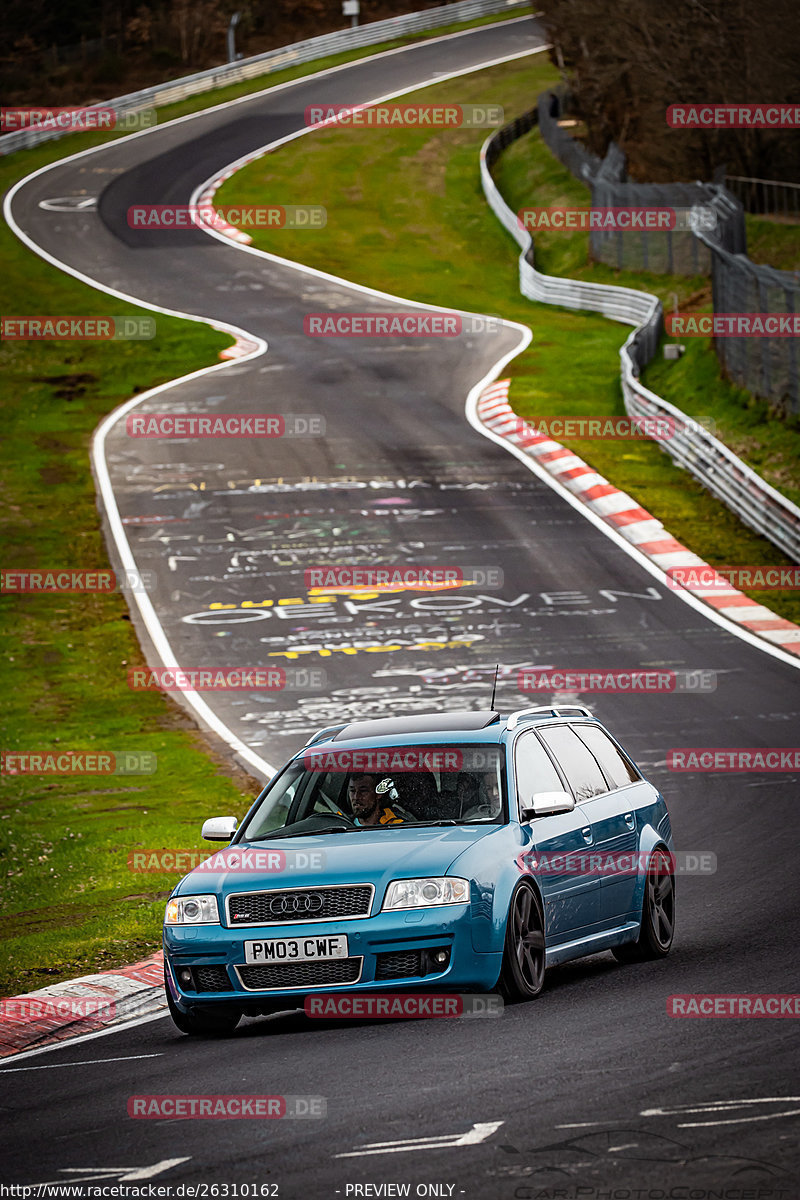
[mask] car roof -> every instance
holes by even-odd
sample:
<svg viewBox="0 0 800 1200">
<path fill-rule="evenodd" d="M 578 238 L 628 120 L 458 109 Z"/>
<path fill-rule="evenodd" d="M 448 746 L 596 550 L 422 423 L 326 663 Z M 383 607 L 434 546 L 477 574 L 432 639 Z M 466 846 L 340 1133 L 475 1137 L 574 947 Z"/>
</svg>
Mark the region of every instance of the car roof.
<svg viewBox="0 0 800 1200">
<path fill-rule="evenodd" d="M 407 716 L 375 719 L 348 723 L 329 740 L 336 741 L 348 741 L 369 738 L 403 737 L 416 734 L 443 733 L 467 733 L 484 729 L 493 724 L 501 722 L 500 714 L 492 710 L 474 711 L 465 710 L 446 713 L 424 713 Z"/>
<path fill-rule="evenodd" d="M 521 724 L 546 722 L 555 718 L 560 721 L 578 719 L 597 721 L 589 710 L 579 705 L 569 705 L 558 708 L 545 705 L 517 710 L 509 714 L 490 710 L 459 710 L 448 712 L 419 713 L 411 715 L 367 720 L 331 725 L 319 730 L 308 739 L 304 748 L 336 743 L 359 743 L 377 741 L 386 744 L 412 744 L 414 740 L 428 745 L 443 741 L 460 741 L 466 738 L 484 743 L 489 742 L 501 743 L 507 733 L 520 729 Z"/>
</svg>

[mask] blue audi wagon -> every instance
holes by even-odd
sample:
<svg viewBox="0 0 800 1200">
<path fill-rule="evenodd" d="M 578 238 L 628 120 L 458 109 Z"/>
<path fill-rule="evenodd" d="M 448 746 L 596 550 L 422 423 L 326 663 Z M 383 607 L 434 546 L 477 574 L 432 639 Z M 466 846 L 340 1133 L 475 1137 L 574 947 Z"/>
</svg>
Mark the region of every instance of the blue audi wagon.
<svg viewBox="0 0 800 1200">
<path fill-rule="evenodd" d="M 547 967 L 606 950 L 622 961 L 663 957 L 671 950 L 675 921 L 674 847 L 666 802 L 611 734 L 583 706 L 528 707 L 505 715 L 492 711 L 463 711 L 360 721 L 321 729 L 265 786 L 240 825 L 234 817 L 214 817 L 203 824 L 203 838 L 227 844 L 181 880 L 167 903 L 164 930 L 165 985 L 171 1017 L 184 1033 L 220 1035 L 233 1031 L 242 1016 L 302 1007 L 307 997 L 364 992 L 501 992 L 507 1000 L 532 1000 L 542 991 Z"/>
</svg>

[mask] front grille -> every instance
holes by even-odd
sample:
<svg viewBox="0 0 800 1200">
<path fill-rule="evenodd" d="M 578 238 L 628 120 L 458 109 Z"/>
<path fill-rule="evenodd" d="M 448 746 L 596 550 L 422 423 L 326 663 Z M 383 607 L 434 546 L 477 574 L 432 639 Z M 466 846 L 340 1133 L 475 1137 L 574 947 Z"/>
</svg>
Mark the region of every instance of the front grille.
<svg viewBox="0 0 800 1200">
<path fill-rule="evenodd" d="M 377 954 L 375 980 L 383 980 L 419 976 L 423 974 L 421 959 L 421 951 L 417 950 L 390 952 Z"/>
<path fill-rule="evenodd" d="M 228 897 L 229 922 L 231 926 L 294 923 L 363 917 L 369 916 L 373 892 L 372 884 L 350 886 L 309 888 L 233 894 Z"/>
<path fill-rule="evenodd" d="M 351 984 L 359 981 L 363 960 L 360 956 L 332 961 L 315 961 L 269 965 L 240 965 L 237 969 L 242 985 L 248 990 L 268 990 L 312 988 L 336 984 Z"/>
<path fill-rule="evenodd" d="M 206 965 L 192 968 L 197 992 L 224 992 L 233 990 L 233 986 L 227 971 L 225 967 L 220 965 Z"/>
</svg>

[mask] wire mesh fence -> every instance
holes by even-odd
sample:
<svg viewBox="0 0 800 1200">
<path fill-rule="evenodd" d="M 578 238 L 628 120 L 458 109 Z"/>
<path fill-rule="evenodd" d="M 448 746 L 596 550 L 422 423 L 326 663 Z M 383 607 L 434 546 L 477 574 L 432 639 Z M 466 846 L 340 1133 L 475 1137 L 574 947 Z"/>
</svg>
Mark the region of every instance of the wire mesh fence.
<svg viewBox="0 0 800 1200">
<path fill-rule="evenodd" d="M 756 211 L 789 214 L 791 204 L 800 205 L 800 185 L 776 183 L 753 190 L 752 185 L 765 185 L 770 182 L 729 176 L 737 186 L 736 194 L 720 182 L 655 184 L 631 182 L 626 178 L 624 153 L 612 143 L 603 161 L 585 149 L 562 122 L 568 103 L 566 92 L 543 92 L 538 101 L 538 122 L 544 141 L 560 161 L 590 189 L 592 208 L 628 207 L 665 208 L 686 214 L 684 229 L 623 231 L 590 230 L 590 256 L 617 269 L 684 275 L 711 275 L 714 314 L 800 314 L 800 272 L 781 271 L 753 263 L 746 255 L 745 203 Z M 714 336 L 712 345 L 729 378 L 755 395 L 769 401 L 784 414 L 800 413 L 800 382 L 797 336 L 760 334 Z M 632 357 L 641 365 L 648 360 L 634 353 Z"/>
<path fill-rule="evenodd" d="M 590 188 L 592 209 L 646 209 L 675 214 L 673 228 L 590 229 L 590 254 L 593 259 L 620 270 L 647 271 L 657 274 L 706 275 L 711 272 L 711 249 L 694 236 L 696 230 L 715 231 L 721 244 L 734 253 L 744 253 L 746 241 L 742 204 L 734 197 L 727 195 L 721 185 L 697 182 L 661 184 L 641 183 L 627 180 L 624 154 L 613 141 L 602 160 L 587 150 L 569 134 L 564 123 L 569 100 L 564 92 L 550 91 L 539 98 L 539 125 L 546 144 L 573 174 Z M 722 195 L 726 203 L 717 203 Z"/>
<path fill-rule="evenodd" d="M 505 202 L 490 172 L 503 150 L 537 124 L 538 111 L 536 107 L 489 136 L 481 150 L 481 185 L 490 208 L 520 247 L 519 274 L 521 293 L 532 300 L 573 309 L 591 310 L 635 327 L 620 350 L 620 378 L 626 412 L 632 417 L 664 418 L 673 435 L 664 439 L 652 434 L 663 450 L 738 515 L 746 525 L 768 538 L 795 561 L 800 561 L 800 509 L 772 487 L 705 428 L 676 407 L 646 388 L 639 379 L 641 369 L 657 351 L 662 326 L 662 305 L 656 295 L 628 288 L 544 275 L 535 268 L 533 239 L 529 231 Z"/>
<path fill-rule="evenodd" d="M 770 400 L 780 412 L 788 415 L 800 413 L 800 373 L 798 369 L 798 336 L 790 330 L 781 335 L 716 336 L 713 343 L 718 357 L 729 377 L 755 395 Z M 769 314 L 792 317 L 800 311 L 800 274 L 783 271 L 752 263 L 746 256 L 734 256 L 721 247 L 712 245 L 712 291 L 714 312 L 718 314 Z"/>
<path fill-rule="evenodd" d="M 726 188 L 741 201 L 746 212 L 778 217 L 793 223 L 800 222 L 800 184 L 786 181 L 770 180 L 752 177 L 726 175 L 724 179 Z"/>
</svg>

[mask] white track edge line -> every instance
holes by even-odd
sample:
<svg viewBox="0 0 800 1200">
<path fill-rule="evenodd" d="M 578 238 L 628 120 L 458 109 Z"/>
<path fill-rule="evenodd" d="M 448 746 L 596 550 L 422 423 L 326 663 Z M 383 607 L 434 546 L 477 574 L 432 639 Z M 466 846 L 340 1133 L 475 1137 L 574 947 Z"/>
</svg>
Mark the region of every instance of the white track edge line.
<svg viewBox="0 0 800 1200">
<path fill-rule="evenodd" d="M 4 1063 L 16 1063 L 24 1059 L 38 1056 L 55 1050 L 69 1048 L 91 1040 L 132 1029 L 143 1024 L 169 1017 L 169 1009 L 165 1006 L 163 1012 L 151 1013 L 133 1020 L 109 1026 L 103 1029 L 89 1033 L 66 1038 L 43 1046 L 13 1054 L 8 1055 L 0 1060 L 0 1075 L 2 1075 Z M 153 985 L 154 989 L 161 990 L 157 985 Z"/>
<path fill-rule="evenodd" d="M 17 181 L 5 195 L 3 205 L 4 217 L 12 231 L 28 248 L 52 265 L 91 287 L 146 309 L 208 325 L 212 328 L 256 341 L 257 348 L 249 354 L 187 374 L 133 397 L 104 418 L 93 435 L 91 452 L 100 490 L 117 550 L 124 566 L 136 570 L 135 562 L 120 516 L 105 459 L 105 438 L 115 422 L 141 402 L 161 392 L 206 374 L 240 364 L 267 353 L 267 344 L 262 338 L 232 324 L 163 307 L 135 297 L 95 280 L 51 255 L 22 230 L 14 218 L 11 207 L 16 194 L 27 183 L 50 170 L 104 149 L 115 143 L 109 142 L 68 155 L 44 166 Z M 352 67 L 436 42 L 468 35 L 476 30 L 467 30 L 358 59 L 256 92 L 173 120 L 162 125 L 138 131 L 128 136 L 135 138 L 244 102 Z M 277 770 L 236 736 L 195 692 L 188 690 L 182 694 L 200 719 L 218 735 L 235 752 L 269 779 Z M 155 649 L 166 667 L 179 666 L 152 603 L 144 593 L 134 592 L 140 614 Z M 438 76 L 395 94 L 399 95 L 441 82 L 452 76 Z M 531 19 L 526 16 L 475 28 L 482 30 Z M 484 69 L 502 59 L 454 73 L 452 77 Z M 545 49 L 537 47 L 512 56 L 516 58 Z M 247 249 L 228 238 L 221 237 L 227 245 Z M 277 259 L 292 268 L 304 269 L 287 260 Z M 341 280 L 346 286 L 360 287 Z M 313 126 L 300 132 L 311 132 Z"/>
<path fill-rule="evenodd" d="M 13 232 L 36 253 L 59 268 L 94 287 L 143 307 L 207 324 L 217 329 L 241 334 L 257 342 L 257 350 L 240 358 L 212 366 L 168 382 L 131 399 L 106 417 L 96 432 L 92 445 L 93 459 L 100 479 L 100 462 L 96 453 L 97 443 L 104 448 L 106 434 L 121 416 L 146 398 L 204 374 L 248 361 L 266 352 L 267 344 L 259 337 L 232 325 L 150 304 L 100 284 L 56 259 L 40 248 L 16 224 L 11 213 L 11 201 L 18 190 L 31 179 L 68 161 L 107 147 L 108 142 L 49 164 L 17 182 L 4 198 L 4 214 Z M 667 576 L 654 562 L 645 556 L 519 448 L 487 428 L 477 416 L 477 402 L 483 387 L 493 382 L 506 364 L 526 348 L 532 339 L 531 329 L 516 322 L 504 321 L 509 327 L 519 329 L 522 335 L 516 348 L 504 355 L 471 390 L 466 401 L 467 420 L 483 435 L 503 446 L 527 465 L 530 470 L 545 482 L 659 581 L 666 586 Z M 729 620 L 688 592 L 679 589 L 675 594 L 698 612 L 723 629 L 765 653 L 796 668 L 800 668 L 800 660 Z M 211 229 L 203 229 L 206 233 L 244 252 L 255 254 L 303 273 L 334 282 L 359 292 L 413 306 L 414 301 L 373 289 L 233 241 Z M 138 137 L 179 122 L 262 96 L 267 92 L 281 90 L 365 62 L 372 61 L 417 47 L 409 46 L 362 58 L 312 75 L 306 76 L 176 119 L 161 126 L 139 131 L 129 136 Z M 195 693 L 185 692 L 187 701 L 228 745 L 269 777 L 275 773 L 275 769 L 236 737 Z M 372 104 L 429 86 L 536 53 L 548 48 L 544 45 L 425 81 L 375 100 Z M 140 593 L 134 593 L 149 633 L 156 645 L 145 610 L 149 609 L 150 620 L 156 624 L 164 647 L 174 661 L 164 663 L 168 666 L 178 666 L 149 598 Z M 103 455 L 102 468 L 122 541 L 114 537 L 122 559 L 124 547 L 135 570 L 135 564 L 119 515 Z M 255 157 L 313 130 L 314 125 L 253 152 Z M 472 33 L 468 30 L 438 39 L 427 39 L 420 45 Z M 439 306 L 419 303 L 415 306 L 432 311 L 451 311 Z M 192 193 L 192 201 L 208 187 L 212 181 L 208 180 Z M 228 163 L 213 178 L 218 178 L 232 167 Z M 476 27 L 480 29 L 496 28 L 496 25 Z M 512 20 L 522 21 L 530 18 L 520 17 Z M 109 522 L 113 523 L 109 508 Z"/>
<path fill-rule="evenodd" d="M 477 414 L 477 405 L 484 387 L 490 386 L 510 360 L 525 350 L 532 339 L 532 331 L 519 323 L 503 319 L 503 324 L 526 331 L 529 336 L 518 348 L 502 358 L 469 393 L 466 402 L 466 416 L 472 426 L 481 434 L 503 446 L 568 502 L 663 585 L 668 586 L 668 576 L 653 560 L 647 557 L 574 494 L 561 484 L 523 450 L 490 429 Z M 433 311 L 458 311 L 407 299 L 343 279 L 338 276 L 285 259 L 254 247 L 237 243 L 210 227 L 198 226 L 207 234 L 239 250 L 381 299 L 386 299 Z M 800 660 L 755 634 L 732 622 L 686 590 L 670 587 L 670 591 L 710 621 L 764 653 L 798 669 Z M 248 164 L 271 149 L 312 131 L 312 126 L 261 148 L 245 157 Z M 191 204 L 225 171 L 231 169 L 229 165 L 194 190 Z M 548 48 L 543 46 L 524 53 L 537 53 Z M 469 72 L 459 71 L 455 76 Z M 236 161 L 244 164 L 245 158 Z"/>
<path fill-rule="evenodd" d="M 359 65 L 417 49 L 421 47 L 459 38 L 488 29 L 493 29 L 536 18 L 538 14 L 534 13 L 431 38 L 426 38 L 414 43 L 358 58 L 315 72 L 299 76 L 295 79 L 269 85 L 259 90 L 173 118 L 155 126 L 131 132 L 125 135 L 65 156 L 30 173 L 21 183 L 75 158 L 101 151 L 124 140 L 131 140 L 169 128 L 175 125 L 246 103 L 270 93 L 276 93 L 303 83 L 326 77 Z M 171 101 L 163 106 L 167 108 L 186 101 Z"/>
<path fill-rule="evenodd" d="M 466 415 L 470 424 L 487 438 L 503 446 L 588 520 L 671 592 L 711 622 L 763 652 L 795 668 L 800 668 L 800 660 L 729 620 L 686 590 L 670 587 L 666 573 L 651 559 L 638 550 L 634 544 L 627 541 L 610 525 L 553 476 L 534 458 L 528 456 L 522 448 L 518 447 L 505 438 L 493 432 L 481 419 L 477 412 L 477 404 L 480 397 L 480 384 L 471 390 L 466 402 Z"/>
</svg>

